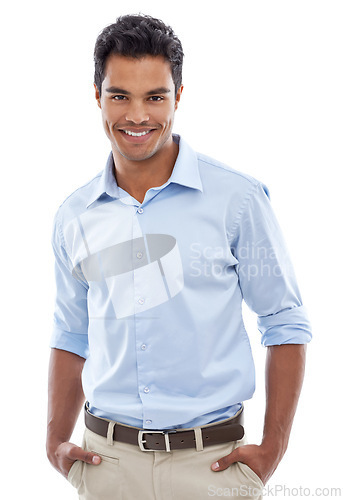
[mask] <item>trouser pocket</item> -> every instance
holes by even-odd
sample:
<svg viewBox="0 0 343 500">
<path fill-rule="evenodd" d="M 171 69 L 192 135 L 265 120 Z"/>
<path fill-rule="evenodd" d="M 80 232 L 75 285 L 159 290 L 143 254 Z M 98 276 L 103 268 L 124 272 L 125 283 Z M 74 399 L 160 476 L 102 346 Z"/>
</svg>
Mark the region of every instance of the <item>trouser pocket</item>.
<svg viewBox="0 0 343 500">
<path fill-rule="evenodd" d="M 114 449 L 112 451 L 108 446 L 99 444 L 99 439 L 87 433 L 86 438 L 86 444 L 85 449 L 101 457 L 101 462 L 97 465 L 85 463 L 83 467 L 80 484 L 78 488 L 79 498 L 82 500 L 122 500 L 122 475 L 120 472 L 120 461 Z"/>
<path fill-rule="evenodd" d="M 73 464 L 68 474 L 67 479 L 76 489 L 78 489 L 81 483 L 82 477 L 82 470 L 84 462 L 78 460 L 73 463 Z"/>
</svg>

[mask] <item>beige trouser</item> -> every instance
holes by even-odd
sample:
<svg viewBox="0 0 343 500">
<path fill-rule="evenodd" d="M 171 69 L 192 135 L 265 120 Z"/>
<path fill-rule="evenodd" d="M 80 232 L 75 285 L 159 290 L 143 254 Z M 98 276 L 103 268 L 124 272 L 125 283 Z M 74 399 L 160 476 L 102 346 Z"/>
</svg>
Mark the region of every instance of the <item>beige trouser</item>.
<svg viewBox="0 0 343 500">
<path fill-rule="evenodd" d="M 86 429 L 84 435 L 82 447 L 88 451 L 96 452 L 103 459 L 99 465 L 92 465 L 77 461 L 73 464 L 68 476 L 68 481 L 77 489 L 80 499 L 85 500 L 200 500 L 223 497 L 234 499 L 262 500 L 263 484 L 259 477 L 245 464 L 238 462 L 223 471 L 217 472 L 211 471 L 211 464 L 232 451 L 237 447 L 248 443 L 245 437 L 241 440 L 222 444 L 205 447 L 200 452 L 195 449 L 176 450 L 169 452 L 144 452 L 137 446 L 119 442 L 111 441 Z"/>
</svg>

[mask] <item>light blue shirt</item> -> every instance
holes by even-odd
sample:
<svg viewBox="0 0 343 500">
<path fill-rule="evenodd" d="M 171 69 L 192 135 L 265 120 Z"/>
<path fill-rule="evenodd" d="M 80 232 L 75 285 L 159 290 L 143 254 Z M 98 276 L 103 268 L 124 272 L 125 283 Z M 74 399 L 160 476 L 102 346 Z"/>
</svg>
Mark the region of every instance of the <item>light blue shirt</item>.
<svg viewBox="0 0 343 500">
<path fill-rule="evenodd" d="M 198 426 L 230 417 L 241 408 L 242 402 L 252 397 L 255 387 L 254 363 L 248 336 L 243 323 L 241 306 L 243 299 L 256 314 L 262 345 L 301 344 L 311 341 L 311 331 L 282 234 L 270 204 L 267 188 L 254 178 L 194 151 L 178 136 L 174 134 L 174 141 L 179 142 L 179 153 L 170 178 L 164 185 L 148 189 L 141 204 L 117 185 L 113 172 L 113 158 L 111 152 L 105 169 L 92 180 L 69 196 L 59 208 L 55 217 L 52 242 L 56 260 L 56 278 L 57 290 L 53 333 L 50 346 L 72 352 L 86 358 L 82 375 L 84 393 L 94 414 L 148 430 Z"/>
</svg>

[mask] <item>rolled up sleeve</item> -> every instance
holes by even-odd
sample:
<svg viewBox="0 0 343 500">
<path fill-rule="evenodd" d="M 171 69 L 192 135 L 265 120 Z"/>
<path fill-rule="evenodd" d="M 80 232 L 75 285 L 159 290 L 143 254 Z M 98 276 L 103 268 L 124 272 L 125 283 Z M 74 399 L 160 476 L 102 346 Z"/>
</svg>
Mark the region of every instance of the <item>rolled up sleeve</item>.
<svg viewBox="0 0 343 500">
<path fill-rule="evenodd" d="M 290 309 L 284 310 L 274 314 L 266 316 L 258 316 L 257 322 L 258 328 L 262 335 L 261 342 L 264 346 L 278 345 L 290 343 L 293 344 L 304 344 L 309 342 L 312 337 L 311 328 L 305 307 L 302 305 Z"/>
<path fill-rule="evenodd" d="M 55 257 L 56 298 L 55 303 L 53 329 L 50 342 L 50 347 L 68 351 L 87 359 L 89 353 L 88 344 L 88 318 L 87 299 L 88 287 L 87 283 L 74 277 L 72 272 L 73 266 L 67 253 L 57 213 L 54 220 L 52 239 L 52 245 Z"/>
<path fill-rule="evenodd" d="M 233 239 L 232 250 L 239 263 L 236 267 L 243 298 L 246 303 L 258 316 L 257 325 L 261 335 L 261 343 L 265 346 L 278 345 L 290 343 L 295 344 L 302 344 L 307 343 L 312 339 L 311 327 L 298 287 L 294 271 L 281 230 L 270 203 L 268 190 L 263 184 L 257 184 L 247 196 L 242 205 L 238 218 Z"/>
</svg>

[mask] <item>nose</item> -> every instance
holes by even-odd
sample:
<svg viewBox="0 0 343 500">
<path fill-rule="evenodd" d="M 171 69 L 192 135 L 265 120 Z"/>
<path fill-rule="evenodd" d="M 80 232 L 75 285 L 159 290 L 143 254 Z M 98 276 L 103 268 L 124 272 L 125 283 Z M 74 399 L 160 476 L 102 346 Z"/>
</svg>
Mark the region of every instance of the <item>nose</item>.
<svg viewBox="0 0 343 500">
<path fill-rule="evenodd" d="M 126 112 L 125 119 L 136 124 L 142 124 L 140 123 L 145 122 L 149 121 L 149 116 L 146 109 L 144 105 L 144 103 L 131 101 L 128 108 Z"/>
</svg>

